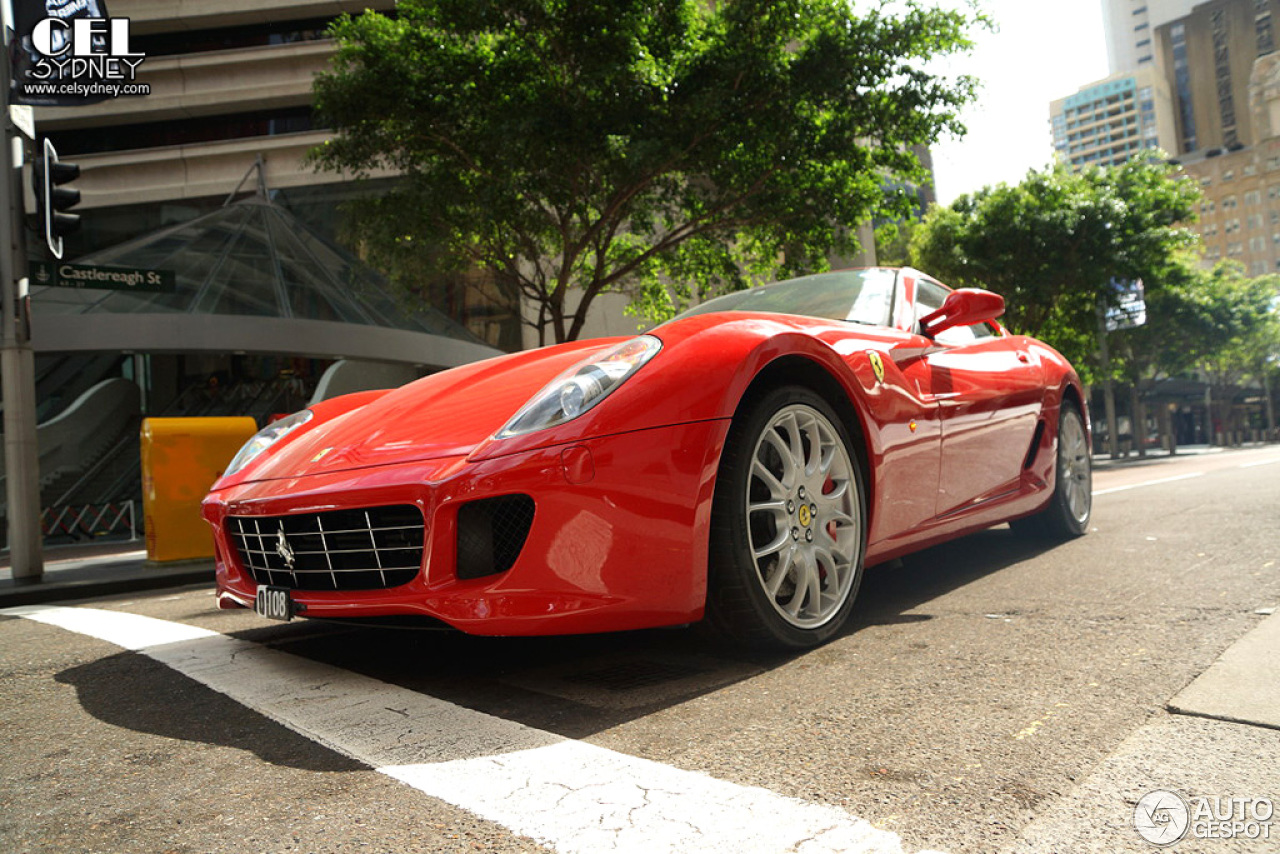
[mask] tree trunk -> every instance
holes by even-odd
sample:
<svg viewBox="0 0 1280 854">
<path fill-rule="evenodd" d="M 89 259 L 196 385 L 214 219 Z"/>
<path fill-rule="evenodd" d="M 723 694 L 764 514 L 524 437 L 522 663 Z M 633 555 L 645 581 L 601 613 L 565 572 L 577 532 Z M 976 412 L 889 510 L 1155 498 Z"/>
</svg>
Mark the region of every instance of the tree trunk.
<svg viewBox="0 0 1280 854">
<path fill-rule="evenodd" d="M 1134 446 L 1140 459 L 1146 457 L 1146 434 L 1145 407 L 1136 382 L 1130 388 L 1131 427 Z"/>
<path fill-rule="evenodd" d="M 1276 428 L 1275 411 L 1269 374 L 1265 370 L 1264 365 L 1263 380 L 1263 385 L 1265 408 L 1267 423 L 1267 441 L 1275 441 L 1279 438 L 1276 432 Z"/>
</svg>

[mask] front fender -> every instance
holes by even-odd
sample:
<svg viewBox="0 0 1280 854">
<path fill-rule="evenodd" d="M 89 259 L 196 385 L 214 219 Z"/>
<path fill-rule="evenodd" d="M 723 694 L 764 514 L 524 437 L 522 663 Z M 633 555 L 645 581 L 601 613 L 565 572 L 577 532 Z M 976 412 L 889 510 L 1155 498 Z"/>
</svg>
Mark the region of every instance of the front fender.
<svg viewBox="0 0 1280 854">
<path fill-rule="evenodd" d="M 752 383 L 769 365 L 787 357 L 802 357 L 816 364 L 839 384 L 858 412 L 865 410 L 865 392 L 877 382 L 866 359 L 861 360 L 866 372 L 857 371 L 820 335 L 824 329 L 839 330 L 824 323 L 778 316 L 708 314 L 668 324 L 648 333 L 663 341 L 662 351 L 599 405 L 575 420 L 535 433 L 486 441 L 469 458 L 480 460 L 593 438 L 694 422 L 732 418 Z"/>
</svg>

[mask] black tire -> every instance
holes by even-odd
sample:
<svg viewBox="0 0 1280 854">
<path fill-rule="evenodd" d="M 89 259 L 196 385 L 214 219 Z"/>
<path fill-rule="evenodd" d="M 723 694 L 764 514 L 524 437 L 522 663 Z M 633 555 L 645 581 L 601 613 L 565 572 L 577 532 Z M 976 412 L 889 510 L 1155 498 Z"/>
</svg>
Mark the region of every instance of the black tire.
<svg viewBox="0 0 1280 854">
<path fill-rule="evenodd" d="M 788 386 L 775 389 L 746 404 L 734 418 L 720 462 L 712 515 L 707 604 L 707 621 L 722 635 L 738 643 L 764 649 L 799 650 L 825 643 L 840 630 L 850 613 L 861 579 L 867 532 L 865 479 L 844 424 L 827 401 L 806 387 Z"/>
<path fill-rule="evenodd" d="M 1087 532 L 1091 516 L 1092 479 L 1090 451 L 1082 415 L 1077 405 L 1068 399 L 1061 404 L 1055 454 L 1056 458 L 1054 491 L 1046 507 L 1035 515 L 1012 521 L 1010 525 L 1017 532 L 1024 535 L 1061 540 L 1079 537 Z"/>
</svg>

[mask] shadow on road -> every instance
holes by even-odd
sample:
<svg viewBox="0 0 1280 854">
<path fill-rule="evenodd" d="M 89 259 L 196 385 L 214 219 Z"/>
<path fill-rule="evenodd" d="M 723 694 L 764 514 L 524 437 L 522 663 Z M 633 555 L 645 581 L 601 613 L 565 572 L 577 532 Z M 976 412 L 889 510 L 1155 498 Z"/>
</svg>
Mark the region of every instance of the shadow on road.
<svg viewBox="0 0 1280 854">
<path fill-rule="evenodd" d="M 698 627 L 585 636 L 538 638 L 481 638 L 454 632 L 382 628 L 304 620 L 286 624 L 269 624 L 235 636 L 569 738 L 580 739 L 737 683 L 805 656 L 765 654 L 725 646 Z M 158 735 L 249 750 L 270 763 L 322 771 L 354 770 L 361 767 L 264 718 L 217 693 L 142 656 L 128 652 L 62 672 L 58 681 L 74 686 L 86 711 L 109 724 Z M 919 607 L 935 598 L 1044 552 L 1053 544 L 1019 537 L 1001 526 L 866 571 L 855 610 L 842 637 L 873 626 L 931 620 Z"/>
<path fill-rule="evenodd" d="M 365 770 L 365 766 L 329 750 L 221 694 L 140 654 L 125 652 L 62 671 L 56 677 L 58 682 L 75 688 L 81 707 L 100 721 L 122 728 L 178 740 L 235 748 L 251 752 L 267 763 L 311 771 L 334 772 Z M 145 764 L 158 760 L 142 756 L 137 761 Z"/>
</svg>

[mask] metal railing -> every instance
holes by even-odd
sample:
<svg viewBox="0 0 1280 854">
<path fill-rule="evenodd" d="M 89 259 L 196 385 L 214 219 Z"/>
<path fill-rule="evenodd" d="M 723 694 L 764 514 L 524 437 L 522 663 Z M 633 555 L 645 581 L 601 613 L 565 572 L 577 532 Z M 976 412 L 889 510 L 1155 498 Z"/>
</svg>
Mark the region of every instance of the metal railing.
<svg viewBox="0 0 1280 854">
<path fill-rule="evenodd" d="M 69 537 L 73 540 L 82 541 L 127 534 L 129 541 L 139 540 L 139 532 L 135 501 L 130 499 L 121 502 L 45 508 L 41 514 L 42 532 L 45 538 Z"/>
</svg>

